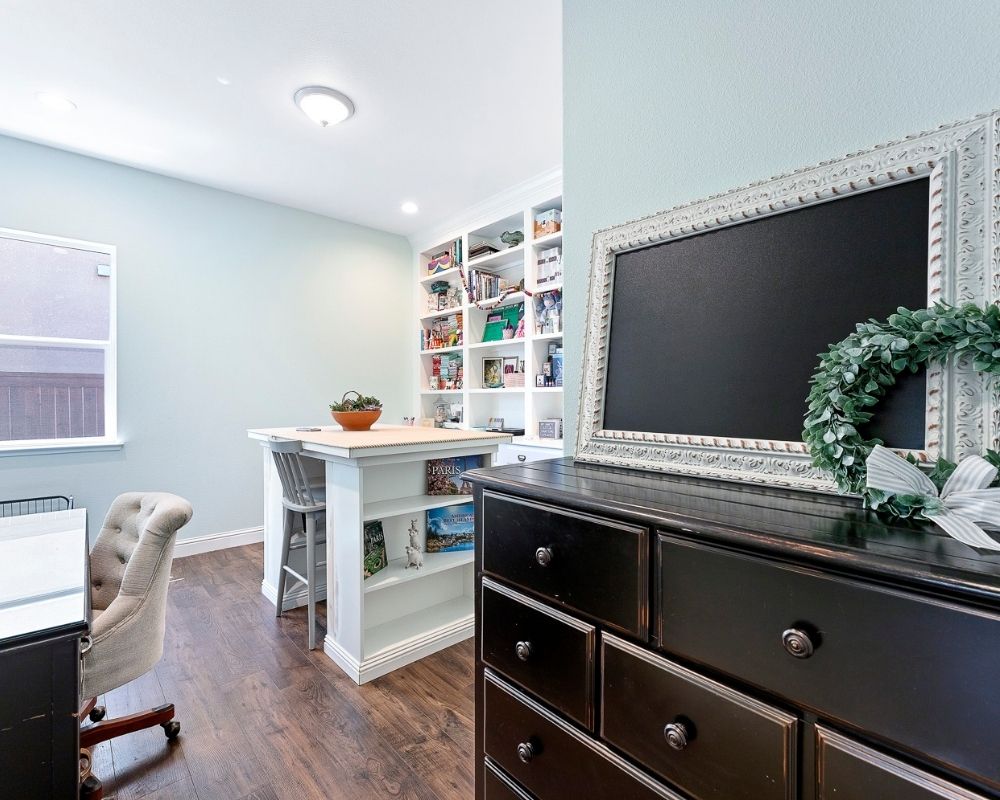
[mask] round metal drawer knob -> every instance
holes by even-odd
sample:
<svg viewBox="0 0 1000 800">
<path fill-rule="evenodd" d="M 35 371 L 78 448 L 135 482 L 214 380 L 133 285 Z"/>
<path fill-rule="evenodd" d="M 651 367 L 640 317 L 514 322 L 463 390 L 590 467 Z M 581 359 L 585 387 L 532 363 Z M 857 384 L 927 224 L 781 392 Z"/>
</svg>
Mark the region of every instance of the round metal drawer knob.
<svg viewBox="0 0 1000 800">
<path fill-rule="evenodd" d="M 785 650 L 788 654 L 796 658 L 804 659 L 812 656 L 815 650 L 815 646 L 808 633 L 800 629 L 794 628 L 789 628 L 784 631 L 782 635 L 782 643 Z"/>
<path fill-rule="evenodd" d="M 517 754 L 520 761 L 526 764 L 530 762 L 534 758 L 538 751 L 534 744 L 530 742 L 523 742 L 517 745 Z"/>
<path fill-rule="evenodd" d="M 553 556 L 552 548 L 546 547 L 540 547 L 535 552 L 535 560 L 540 566 L 545 567 L 551 563 Z"/>
<path fill-rule="evenodd" d="M 518 461 L 524 463 L 522 462 L 526 462 L 526 455 L 522 454 L 521 454 L 517 456 Z"/>
<path fill-rule="evenodd" d="M 679 722 L 668 723 L 664 728 L 663 733 L 669 746 L 676 751 L 681 751 L 689 744 L 689 733 L 685 725 Z"/>
<path fill-rule="evenodd" d="M 515 651 L 517 658 L 523 662 L 527 662 L 532 653 L 532 647 L 529 641 L 518 641 L 515 646 Z"/>
</svg>

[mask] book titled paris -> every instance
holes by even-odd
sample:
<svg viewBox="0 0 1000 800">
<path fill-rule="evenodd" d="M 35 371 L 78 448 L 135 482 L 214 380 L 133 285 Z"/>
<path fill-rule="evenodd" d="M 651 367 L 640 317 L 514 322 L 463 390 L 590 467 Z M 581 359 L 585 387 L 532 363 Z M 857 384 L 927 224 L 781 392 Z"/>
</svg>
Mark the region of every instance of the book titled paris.
<svg viewBox="0 0 1000 800">
<path fill-rule="evenodd" d="M 481 467 L 481 456 L 466 456 L 437 459 L 431 459 L 426 462 L 427 490 L 427 495 L 472 495 L 472 487 L 467 481 L 463 481 L 459 478 L 465 471 Z"/>
<path fill-rule="evenodd" d="M 474 504 L 470 502 L 464 504 L 426 510 L 426 552 L 430 553 L 469 550 L 474 549 Z"/>
</svg>

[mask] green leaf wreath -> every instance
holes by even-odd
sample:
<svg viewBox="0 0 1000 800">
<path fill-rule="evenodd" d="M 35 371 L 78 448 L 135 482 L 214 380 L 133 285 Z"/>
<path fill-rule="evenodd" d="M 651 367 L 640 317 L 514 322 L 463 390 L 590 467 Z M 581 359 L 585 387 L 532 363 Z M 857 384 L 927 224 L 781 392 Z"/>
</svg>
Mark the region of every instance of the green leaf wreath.
<svg viewBox="0 0 1000 800">
<path fill-rule="evenodd" d="M 864 440 L 857 428 L 873 418 L 872 409 L 896 381 L 896 376 L 907 370 L 913 373 L 950 356 L 972 356 L 974 370 L 1000 375 L 1000 307 L 993 305 L 982 308 L 970 303 L 960 307 L 938 304 L 929 309 L 911 310 L 901 307 L 884 322 L 873 320 L 856 325 L 856 331 L 824 353 L 811 381 L 803 440 L 809 447 L 815 466 L 832 472 L 840 490 L 862 495 L 866 506 L 895 516 L 925 518 L 940 505 L 940 499 L 910 495 L 894 495 L 866 487 L 866 459 L 875 445 L 884 443 L 877 439 Z M 957 465 L 941 458 L 928 475 L 940 490 Z M 989 449 L 984 457 L 995 466 L 1000 467 L 1000 454 Z M 916 465 L 918 461 L 910 454 L 906 458 Z"/>
</svg>

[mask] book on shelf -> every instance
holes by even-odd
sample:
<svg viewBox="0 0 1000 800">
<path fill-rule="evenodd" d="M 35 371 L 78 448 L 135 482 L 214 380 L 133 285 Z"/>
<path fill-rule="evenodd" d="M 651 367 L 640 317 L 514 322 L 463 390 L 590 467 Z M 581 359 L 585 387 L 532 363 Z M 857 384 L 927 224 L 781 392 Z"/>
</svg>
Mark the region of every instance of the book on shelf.
<svg viewBox="0 0 1000 800">
<path fill-rule="evenodd" d="M 463 388 L 464 371 L 462 354 L 458 353 L 436 354 L 431 357 L 431 374 L 427 385 L 430 390 L 458 390 Z"/>
<path fill-rule="evenodd" d="M 460 311 L 448 315 L 433 319 L 427 327 L 422 329 L 420 333 L 422 350 L 434 350 L 461 345 L 463 341 L 463 315 Z"/>
<path fill-rule="evenodd" d="M 485 239 L 481 239 L 474 242 L 470 241 L 469 250 L 469 258 L 472 259 L 480 258 L 500 251 L 501 248 L 489 240 Z"/>
<path fill-rule="evenodd" d="M 460 477 L 465 471 L 478 468 L 482 465 L 481 456 L 462 456 L 437 459 L 429 459 L 426 463 L 426 486 L 428 495 L 471 495 L 472 487 L 467 481 L 463 481 Z"/>
<path fill-rule="evenodd" d="M 363 529 L 364 543 L 363 570 L 364 578 L 369 578 L 387 566 L 387 556 L 383 526 L 381 520 L 365 522 Z"/>
<path fill-rule="evenodd" d="M 427 265 L 427 276 L 434 275 L 462 264 L 462 239 L 459 237 L 451 242 L 445 247 L 430 256 Z"/>
<path fill-rule="evenodd" d="M 551 357 L 552 363 L 552 376 L 557 387 L 563 386 L 563 348 L 559 346 Z"/>
<path fill-rule="evenodd" d="M 474 550 L 474 503 L 470 503 L 426 510 L 426 553 L 432 553 Z"/>
</svg>

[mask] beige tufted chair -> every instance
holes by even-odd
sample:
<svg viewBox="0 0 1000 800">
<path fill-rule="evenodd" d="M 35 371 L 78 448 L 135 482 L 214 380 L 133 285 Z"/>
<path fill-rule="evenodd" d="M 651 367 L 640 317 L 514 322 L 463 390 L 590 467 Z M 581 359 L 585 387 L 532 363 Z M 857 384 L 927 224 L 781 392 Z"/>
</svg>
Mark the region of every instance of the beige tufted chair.
<svg viewBox="0 0 1000 800">
<path fill-rule="evenodd" d="M 96 698 L 148 672 L 162 656 L 165 627 L 166 601 L 176 532 L 191 519 L 192 509 L 188 502 L 172 494 L 134 492 L 120 495 L 112 504 L 100 534 L 90 554 L 90 568 L 92 611 L 92 645 L 82 657 L 82 696 L 89 699 L 80 712 L 96 724 L 81 729 L 81 747 L 86 748 L 123 734 L 160 724 L 172 740 L 179 731 L 179 723 L 173 720 L 173 704 L 124 718 L 101 721 L 105 714 L 103 707 L 96 707 Z"/>
</svg>

